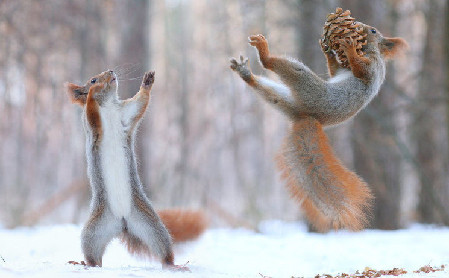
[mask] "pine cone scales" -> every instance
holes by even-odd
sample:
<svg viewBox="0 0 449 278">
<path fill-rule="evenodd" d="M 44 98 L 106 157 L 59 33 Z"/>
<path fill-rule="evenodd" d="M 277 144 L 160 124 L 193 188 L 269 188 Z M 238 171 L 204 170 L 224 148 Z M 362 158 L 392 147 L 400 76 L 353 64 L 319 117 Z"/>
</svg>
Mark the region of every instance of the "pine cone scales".
<svg viewBox="0 0 449 278">
<path fill-rule="evenodd" d="M 335 13 L 330 13 L 327 17 L 323 29 L 322 42 L 326 47 L 325 51 L 335 51 L 338 60 L 342 67 L 349 68 L 349 63 L 347 58 L 340 46 L 339 39 L 345 39 L 352 38 L 356 43 L 357 55 L 363 56 L 364 54 L 362 50 L 363 45 L 367 44 L 366 36 L 363 32 L 363 27 L 361 23 L 354 20 L 349 10 L 344 11 L 340 8 L 337 8 Z"/>
</svg>

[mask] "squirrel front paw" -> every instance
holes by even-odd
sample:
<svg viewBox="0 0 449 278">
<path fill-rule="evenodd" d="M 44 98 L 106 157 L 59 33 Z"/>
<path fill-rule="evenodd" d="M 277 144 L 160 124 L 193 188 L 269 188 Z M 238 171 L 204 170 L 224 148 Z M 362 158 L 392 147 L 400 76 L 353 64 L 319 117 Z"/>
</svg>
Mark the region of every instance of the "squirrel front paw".
<svg viewBox="0 0 449 278">
<path fill-rule="evenodd" d="M 149 89 L 150 87 L 154 82 L 155 76 L 155 72 L 153 71 L 148 71 L 150 72 L 146 72 L 143 78 L 141 86 L 146 89 Z"/>
<path fill-rule="evenodd" d="M 357 41 L 349 37 L 347 38 L 338 40 L 340 47 L 343 51 L 347 53 L 350 52 L 356 52 Z"/>
<path fill-rule="evenodd" d="M 264 36 L 260 34 L 256 35 L 253 35 L 248 38 L 249 42 L 249 44 L 255 47 L 258 51 L 260 60 L 263 66 L 268 69 L 272 69 L 272 66 L 270 62 L 270 58 L 271 58 L 268 45 L 268 42 Z"/>
<path fill-rule="evenodd" d="M 257 34 L 259 35 L 253 35 L 248 38 L 249 44 L 257 48 L 259 52 L 262 52 L 268 54 L 268 42 L 265 37 L 261 34 Z"/>
<path fill-rule="evenodd" d="M 246 81 L 250 80 L 251 78 L 251 72 L 249 68 L 249 59 L 244 57 L 241 54 L 239 60 L 235 59 L 237 58 L 231 58 L 230 61 L 231 65 L 230 66 L 231 69 L 239 73 L 240 76 Z"/>
<path fill-rule="evenodd" d="M 266 38 L 263 35 L 259 34 L 257 35 L 253 35 L 248 37 L 248 40 L 249 44 L 255 47 L 260 50 L 261 49 L 268 49 L 268 42 Z"/>
<path fill-rule="evenodd" d="M 257 35 L 253 35 L 248 37 L 248 41 L 250 45 L 254 46 L 259 51 L 259 55 L 262 60 L 268 57 L 270 52 L 269 53 L 268 46 L 268 42 L 266 38 L 262 35 L 261 34 Z"/>
</svg>

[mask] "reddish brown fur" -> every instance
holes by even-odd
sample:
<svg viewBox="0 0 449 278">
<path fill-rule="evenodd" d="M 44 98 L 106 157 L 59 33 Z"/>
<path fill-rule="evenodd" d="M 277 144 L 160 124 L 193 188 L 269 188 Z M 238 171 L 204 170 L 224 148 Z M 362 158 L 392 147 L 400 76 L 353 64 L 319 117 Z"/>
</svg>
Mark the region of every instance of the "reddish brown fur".
<svg viewBox="0 0 449 278">
<path fill-rule="evenodd" d="M 111 80 L 112 76 L 109 72 L 104 72 L 102 73 L 92 77 L 84 86 L 79 86 L 72 83 L 65 83 L 65 85 L 66 91 L 70 98 L 72 102 L 81 106 L 84 106 L 86 103 L 88 92 L 89 92 L 91 87 L 100 84 L 104 84 L 109 82 Z M 97 80 L 95 84 L 90 81 L 94 78 L 98 79 Z"/>
<path fill-rule="evenodd" d="M 380 44 L 380 50 L 384 57 L 387 60 L 395 58 L 396 56 L 400 54 L 409 47 L 407 42 L 403 39 L 398 37 L 394 38 L 384 38 L 384 39 Z"/>
<path fill-rule="evenodd" d="M 371 62 L 369 58 L 358 55 L 356 49 L 356 41 L 347 42 L 346 40 L 340 40 L 340 43 L 342 50 L 343 48 L 348 59 L 349 65 L 355 77 L 356 77 L 367 83 L 371 80 L 372 76 L 370 73 L 369 66 Z"/>
<path fill-rule="evenodd" d="M 340 67 L 335 55 L 336 54 L 330 53 L 326 53 L 326 57 L 327 63 L 328 73 L 330 77 L 336 76 L 335 75 L 337 71 Z"/>
<path fill-rule="evenodd" d="M 257 85 L 257 83 L 253 74 L 252 76 L 251 74 L 250 79 L 246 80 L 245 80 L 249 86 L 254 87 L 258 86 Z"/>
<path fill-rule="evenodd" d="M 320 123 L 311 117 L 307 117 L 293 123 L 292 136 L 288 137 L 278 158 L 278 166 L 282 172 L 282 178 L 286 180 L 287 186 L 293 196 L 299 200 L 308 220 L 320 231 L 325 231 L 331 228 L 346 228 L 352 230 L 360 230 L 368 223 L 366 213 L 370 208 L 373 197 L 367 184 L 355 174 L 344 167 L 339 160 L 335 157 Z M 311 177 L 311 184 L 305 184 L 296 177 L 306 175 Z M 310 190 L 305 191 L 312 186 L 314 192 L 311 196 Z M 300 172 L 302 167 L 307 173 Z M 294 167 L 300 165 L 301 167 Z"/>
<path fill-rule="evenodd" d="M 81 94 L 82 91 L 83 93 L 85 89 L 83 86 L 79 86 L 72 83 L 65 83 L 66 91 L 70 98 L 71 102 L 79 105 L 82 106 L 85 104 L 87 95 L 85 94 Z"/>
<path fill-rule="evenodd" d="M 256 35 L 250 36 L 250 40 L 249 44 L 257 48 L 259 55 L 260 60 L 263 66 L 267 69 L 275 71 L 274 68 L 290 68 L 291 64 L 289 60 L 282 57 L 279 57 L 271 54 L 269 50 L 268 42 L 264 36 L 260 34 Z M 254 87 L 258 84 L 255 81 L 253 75 L 250 81 L 245 80 L 249 84 Z"/>
<path fill-rule="evenodd" d="M 151 219 L 152 222 L 154 222 L 158 220 L 156 215 L 154 211 L 150 209 L 145 201 L 137 194 L 133 194 L 133 199 L 134 203 L 138 208 L 140 212 L 144 213 L 147 217 Z"/>
<path fill-rule="evenodd" d="M 270 69 L 274 68 L 273 67 L 273 59 L 277 58 L 270 55 L 270 54 L 267 40 L 265 39 L 263 35 L 255 35 L 250 37 L 250 44 L 258 49 L 259 55 L 260 60 L 265 68 Z"/>
<path fill-rule="evenodd" d="M 163 210 L 158 212 L 159 216 L 171 235 L 174 242 L 180 242 L 184 241 L 193 240 L 199 237 L 203 233 L 207 226 L 207 221 L 205 215 L 200 211 L 187 210 L 175 209 L 170 209 L 168 210 Z"/>
<path fill-rule="evenodd" d="M 89 93 L 86 102 L 86 117 L 89 124 L 94 134 L 95 142 L 96 145 L 101 139 L 103 133 L 102 130 L 101 119 L 98 102 L 95 100 L 94 95 L 102 90 L 104 85 L 100 83 L 93 86 L 89 89 Z"/>
<path fill-rule="evenodd" d="M 143 243 L 140 239 L 125 231 L 122 235 L 121 239 L 125 244 L 129 253 L 133 255 L 142 256 L 151 256 L 151 253 L 149 249 L 146 244 Z"/>
</svg>

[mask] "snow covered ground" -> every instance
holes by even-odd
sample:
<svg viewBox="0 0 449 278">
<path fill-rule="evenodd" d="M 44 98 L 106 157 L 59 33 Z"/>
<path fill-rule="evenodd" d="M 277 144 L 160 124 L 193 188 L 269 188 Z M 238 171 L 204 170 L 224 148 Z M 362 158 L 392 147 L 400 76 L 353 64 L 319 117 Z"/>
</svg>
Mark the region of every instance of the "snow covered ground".
<svg viewBox="0 0 449 278">
<path fill-rule="evenodd" d="M 67 264 L 69 260 L 79 261 L 83 259 L 80 247 L 80 226 L 65 225 L 8 230 L 0 229 L 0 278 L 19 277 L 43 277 L 47 278 L 60 277 L 186 277 L 261 277 L 260 274 L 271 277 L 313 277 L 317 274 L 353 273 L 366 267 L 377 269 L 391 269 L 395 267 L 403 268 L 409 272 L 402 278 L 419 277 L 449 277 L 449 228 L 440 228 L 418 225 L 405 230 L 395 231 L 383 231 L 369 230 L 357 233 L 342 231 L 322 235 L 306 233 L 304 226 L 300 224 L 271 221 L 261 224 L 261 234 L 241 229 L 210 229 L 197 241 L 176 246 L 176 264 L 188 263 L 192 273 L 175 273 L 161 270 L 160 263 L 142 260 L 128 255 L 124 247 L 117 241 L 111 242 L 103 259 L 103 268 L 88 268 Z M 411 273 L 424 265 L 437 266 L 446 265 L 445 271 L 426 274 Z"/>
</svg>

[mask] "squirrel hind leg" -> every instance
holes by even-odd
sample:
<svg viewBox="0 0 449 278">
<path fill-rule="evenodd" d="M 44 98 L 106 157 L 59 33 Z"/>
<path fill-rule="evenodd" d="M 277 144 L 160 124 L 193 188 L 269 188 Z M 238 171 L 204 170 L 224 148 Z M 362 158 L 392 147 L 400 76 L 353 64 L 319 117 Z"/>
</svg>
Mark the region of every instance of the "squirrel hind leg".
<svg viewBox="0 0 449 278">
<path fill-rule="evenodd" d="M 150 250 L 149 249 L 147 245 L 141 240 L 139 238 L 128 232 L 128 229 L 125 229 L 123 233 L 122 232 L 121 240 L 126 246 L 129 253 L 133 255 L 142 256 L 151 256 Z"/>
<path fill-rule="evenodd" d="M 174 265 L 174 259 L 172 241 L 170 235 L 158 216 L 149 203 L 143 196 L 134 196 L 134 202 L 135 206 L 130 216 L 126 219 L 127 225 L 127 231 L 132 237 L 128 237 L 125 241 L 128 245 L 128 249 L 138 254 L 145 255 L 149 257 L 155 256 L 162 261 L 163 265 Z"/>
<path fill-rule="evenodd" d="M 87 266 L 102 266 L 102 257 L 108 244 L 112 239 L 120 234 L 122 227 L 120 220 L 112 221 L 110 219 L 106 214 L 111 213 L 103 209 L 105 208 L 101 206 L 95 209 L 94 209 L 87 223 L 82 231 L 81 239 L 82 249 Z"/>
<path fill-rule="evenodd" d="M 128 250 L 133 254 L 149 257 L 150 258 L 154 256 L 160 259 L 163 265 L 174 265 L 174 256 L 172 246 L 172 241 L 168 232 L 158 218 L 148 217 L 139 212 L 138 215 L 131 216 L 128 220 L 128 229 L 126 233 L 124 233 L 124 241 L 127 245 Z"/>
</svg>

